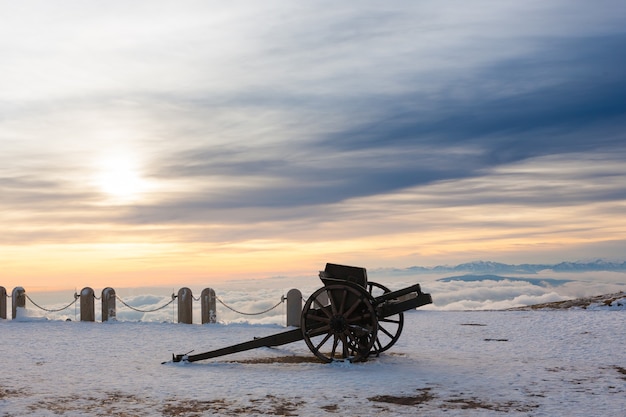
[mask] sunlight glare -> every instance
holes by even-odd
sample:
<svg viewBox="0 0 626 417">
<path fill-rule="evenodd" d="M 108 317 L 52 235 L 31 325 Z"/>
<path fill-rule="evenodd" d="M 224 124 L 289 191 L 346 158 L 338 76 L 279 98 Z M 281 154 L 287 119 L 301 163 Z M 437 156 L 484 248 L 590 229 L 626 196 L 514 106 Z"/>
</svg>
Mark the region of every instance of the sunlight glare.
<svg viewBox="0 0 626 417">
<path fill-rule="evenodd" d="M 98 177 L 98 184 L 102 192 L 116 199 L 125 201 L 135 199 L 144 190 L 144 181 L 141 177 L 135 163 L 128 157 L 115 157 L 103 161 L 101 170 Z"/>
</svg>

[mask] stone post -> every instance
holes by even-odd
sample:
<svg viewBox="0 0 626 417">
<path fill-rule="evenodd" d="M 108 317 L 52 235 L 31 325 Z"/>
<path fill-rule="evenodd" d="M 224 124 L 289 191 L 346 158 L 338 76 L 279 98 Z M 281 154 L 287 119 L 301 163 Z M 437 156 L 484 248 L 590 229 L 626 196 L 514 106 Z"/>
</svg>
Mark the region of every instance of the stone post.
<svg viewBox="0 0 626 417">
<path fill-rule="evenodd" d="M 113 288 L 108 287 L 102 290 L 101 299 L 102 318 L 102 322 L 110 321 L 116 321 L 116 294 Z"/>
<path fill-rule="evenodd" d="M 12 319 L 16 319 L 17 313 L 17 308 L 25 308 L 26 299 L 25 295 L 25 291 L 23 287 L 15 287 L 12 292 Z"/>
<path fill-rule="evenodd" d="M 286 325 L 291 326 L 300 327 L 302 308 L 302 296 L 301 292 L 297 289 L 291 289 L 287 294 L 287 321 Z"/>
<path fill-rule="evenodd" d="M 5 287 L 0 286 L 0 319 L 6 319 L 7 317 L 7 293 Z"/>
<path fill-rule="evenodd" d="M 193 311 L 192 306 L 193 296 L 192 292 L 189 288 L 185 287 L 178 291 L 178 323 L 192 324 Z"/>
<path fill-rule="evenodd" d="M 201 312 L 202 324 L 211 323 L 217 323 L 216 314 L 216 295 L 214 290 L 210 288 L 205 288 L 201 294 Z"/>
<path fill-rule="evenodd" d="M 95 298 L 94 291 L 91 287 L 86 287 L 81 290 L 80 297 L 80 311 L 81 321 L 88 321 L 92 322 L 95 321 Z"/>
</svg>

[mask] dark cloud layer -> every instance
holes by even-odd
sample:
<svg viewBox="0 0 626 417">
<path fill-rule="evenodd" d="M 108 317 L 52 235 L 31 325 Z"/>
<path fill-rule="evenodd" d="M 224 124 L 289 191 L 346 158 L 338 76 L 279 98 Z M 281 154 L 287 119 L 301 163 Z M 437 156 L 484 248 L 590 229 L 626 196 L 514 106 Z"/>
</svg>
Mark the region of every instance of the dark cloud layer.
<svg viewBox="0 0 626 417">
<path fill-rule="evenodd" d="M 528 234 L 556 234 L 564 229 L 582 231 L 569 240 L 588 239 L 597 223 L 575 224 L 567 215 L 575 208 L 591 219 L 612 218 L 617 231 L 605 239 L 622 240 L 619 210 L 626 196 L 623 161 L 626 156 L 626 37 L 622 2 L 608 0 L 596 5 L 585 2 L 517 3 L 483 2 L 468 7 L 454 2 L 362 3 L 359 8 L 322 1 L 305 4 L 285 2 L 239 5 L 200 2 L 183 9 L 173 3 L 138 2 L 128 6 L 121 22 L 117 8 L 105 10 L 95 2 L 83 2 L 74 15 L 52 10 L 29 11 L 7 6 L 0 25 L 3 77 L 0 81 L 0 220 L 17 225 L 3 235 L 3 241 L 109 241 L 109 228 L 123 240 L 226 242 L 298 235 L 300 240 L 330 239 L 338 227 L 351 236 L 408 235 L 424 229 L 457 231 L 476 228 L 477 239 L 488 240 L 499 234 L 520 240 Z M 130 155 L 145 187 L 124 199 L 102 183 L 103 169 L 115 170 L 115 165 L 104 161 Z M 541 215 L 506 216 L 522 207 L 544 211 Z M 481 215 L 500 207 L 500 217 Z M 452 210 L 437 218 L 437 210 Z"/>
<path fill-rule="evenodd" d="M 168 156 L 154 175 L 165 177 L 200 178 L 242 178 L 241 184 L 214 194 L 208 189 L 199 189 L 197 194 L 206 193 L 206 200 L 191 196 L 189 200 L 172 204 L 202 210 L 254 207 L 288 207 L 335 203 L 354 197 L 371 196 L 445 180 L 462 179 L 482 175 L 500 166 L 542 156 L 575 154 L 585 163 L 584 154 L 625 152 L 626 145 L 626 79 L 622 70 L 626 67 L 626 55 L 618 52 L 626 48 L 626 35 L 563 39 L 539 39 L 533 52 L 514 59 L 493 62 L 457 79 L 449 79 L 450 89 L 461 89 L 464 94 L 448 94 L 446 84 L 437 93 L 423 92 L 417 78 L 400 93 L 380 95 L 365 91 L 353 98 L 354 105 L 339 97 L 294 98 L 291 94 L 282 99 L 280 93 L 248 93 L 241 98 L 240 106 L 280 107 L 286 103 L 296 106 L 299 112 L 325 104 L 330 112 L 345 108 L 356 122 L 325 126 L 323 117 L 311 129 L 320 132 L 314 137 L 305 139 L 295 137 L 274 148 L 256 147 L 252 135 L 246 143 L 199 146 L 195 149 Z M 608 194 L 588 193 L 589 200 L 623 197 L 623 190 L 613 190 Z M 246 184 L 246 179 L 263 178 L 263 182 Z M 364 123 L 364 115 L 376 115 Z"/>
</svg>

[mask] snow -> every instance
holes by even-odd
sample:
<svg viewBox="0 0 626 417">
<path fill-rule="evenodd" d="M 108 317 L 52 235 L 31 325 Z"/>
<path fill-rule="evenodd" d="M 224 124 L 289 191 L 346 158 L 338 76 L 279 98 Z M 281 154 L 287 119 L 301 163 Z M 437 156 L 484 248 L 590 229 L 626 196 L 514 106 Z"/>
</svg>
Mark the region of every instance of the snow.
<svg viewBox="0 0 626 417">
<path fill-rule="evenodd" d="M 0 416 L 43 416 L 128 415 L 132 416 L 267 415 L 318 416 L 492 416 L 626 416 L 626 311 L 597 306 L 597 310 L 533 311 L 450 311 L 418 310 L 405 313 L 405 328 L 397 344 L 380 356 L 363 363 L 342 363 L 324 364 L 317 362 L 303 341 L 275 348 L 263 348 L 206 361 L 161 365 L 172 353 L 201 352 L 287 330 L 279 324 L 237 323 L 207 325 L 121 321 L 97 323 L 42 319 L 21 314 L 19 320 L 0 320 L 0 350 L 4 357 L 0 380 Z"/>
<path fill-rule="evenodd" d="M 626 416 L 626 299 L 617 292 L 624 289 L 625 274 L 586 275 L 550 273 L 544 277 L 559 285 L 514 280 L 442 281 L 440 276 L 374 278 L 394 290 L 420 282 L 424 291 L 432 294 L 435 303 L 405 314 L 405 328 L 397 344 L 380 356 L 363 363 L 319 363 L 303 341 L 274 348 L 262 348 L 201 362 L 160 364 L 176 354 L 199 353 L 285 331 L 285 303 L 262 315 L 241 315 L 235 311 L 255 313 L 271 308 L 292 288 L 300 288 L 305 299 L 321 285 L 317 278 L 279 278 L 260 281 L 241 280 L 211 286 L 225 305 L 217 303 L 218 325 L 176 324 L 178 300 L 171 300 L 176 289 L 115 289 L 118 296 L 116 320 L 101 323 L 100 302 L 96 301 L 96 323 L 80 322 L 80 302 L 60 311 L 41 311 L 28 300 L 25 309 L 18 307 L 16 320 L 0 320 L 0 350 L 4 358 L 0 378 L 0 416 L 56 416 L 123 415 L 127 416 L 272 415 L 313 416 L 547 416 Z M 610 301 L 591 302 L 586 309 L 510 311 L 473 311 L 557 301 L 611 292 L 615 294 Z M 55 310 L 72 303 L 74 291 L 55 294 L 27 293 L 39 305 Z M 200 323 L 200 302 L 193 301 L 193 322 Z M 204 287 L 192 287 L 190 296 L 198 297 Z"/>
<path fill-rule="evenodd" d="M 593 303 L 586 309 L 593 310 L 626 310 L 626 296 L 612 301 L 608 305 L 604 303 Z"/>
</svg>

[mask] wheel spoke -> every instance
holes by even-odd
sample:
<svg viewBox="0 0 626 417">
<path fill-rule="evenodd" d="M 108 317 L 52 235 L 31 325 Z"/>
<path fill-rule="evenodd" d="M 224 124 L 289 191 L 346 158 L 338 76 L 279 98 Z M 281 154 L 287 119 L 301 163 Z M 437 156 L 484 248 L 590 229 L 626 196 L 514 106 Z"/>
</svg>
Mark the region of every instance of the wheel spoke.
<svg viewBox="0 0 626 417">
<path fill-rule="evenodd" d="M 317 327 L 311 327 L 306 329 L 306 335 L 309 337 L 314 337 L 319 335 L 325 332 L 330 331 L 330 325 L 323 325 L 325 326 Z"/>
<path fill-rule="evenodd" d="M 393 340 L 394 336 L 392 333 L 388 331 L 383 327 L 379 325 L 379 326 L 378 330 L 383 332 L 384 333 Z"/>
<path fill-rule="evenodd" d="M 359 336 L 353 331 L 349 331 L 346 336 L 350 341 L 352 346 L 358 346 Z"/>
<path fill-rule="evenodd" d="M 344 359 L 349 357 L 348 345 L 348 341 L 346 336 L 345 334 L 341 334 L 340 336 L 342 343 L 342 358 L 344 358 Z"/>
<path fill-rule="evenodd" d="M 333 344 L 330 356 L 332 358 L 334 358 L 336 354 L 337 347 L 339 342 L 339 338 L 335 334 L 334 336 Z"/>
<path fill-rule="evenodd" d="M 329 311 L 328 313 L 328 308 L 327 306 L 323 306 L 316 298 L 312 301 L 319 306 L 319 309 L 316 310 L 322 311 L 328 318 L 330 318 L 332 317 L 332 315 Z"/>
<path fill-rule="evenodd" d="M 349 310 L 345 312 L 344 316 L 347 317 L 348 317 L 355 311 L 358 306 L 362 304 L 363 301 L 360 297 L 350 308 Z"/>
<path fill-rule="evenodd" d="M 331 290 L 327 288 L 326 291 L 329 302 L 331 309 L 332 316 L 336 316 L 337 314 L 337 306 L 335 302 L 334 301 L 332 294 L 332 290 Z"/>
<path fill-rule="evenodd" d="M 332 334 L 330 333 L 329 332 L 317 346 L 316 345 L 316 350 L 319 351 L 322 346 L 328 341 Z"/>
<path fill-rule="evenodd" d="M 313 321 L 326 323 L 330 323 L 330 318 L 326 317 L 322 317 L 316 314 L 313 314 L 309 312 L 306 316 L 306 319 L 309 320 Z"/>
<path fill-rule="evenodd" d="M 382 349 L 382 345 L 378 337 L 377 336 L 375 343 L 377 347 L 376 351 L 377 350 L 379 353 Z"/>
<path fill-rule="evenodd" d="M 345 308 L 345 303 L 347 298 L 348 292 L 347 288 L 346 287 L 343 291 L 341 300 L 340 307 L 337 314 L 342 314 Z"/>
<path fill-rule="evenodd" d="M 361 315 L 352 317 L 346 319 L 346 323 L 351 324 L 363 321 L 364 320 L 368 320 L 373 316 L 368 312 L 366 312 Z"/>
<path fill-rule="evenodd" d="M 399 320 L 394 320 L 386 318 L 382 319 L 380 319 L 379 322 L 391 323 L 396 324 L 400 324 L 401 321 Z"/>
</svg>

